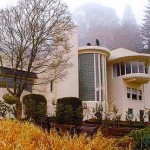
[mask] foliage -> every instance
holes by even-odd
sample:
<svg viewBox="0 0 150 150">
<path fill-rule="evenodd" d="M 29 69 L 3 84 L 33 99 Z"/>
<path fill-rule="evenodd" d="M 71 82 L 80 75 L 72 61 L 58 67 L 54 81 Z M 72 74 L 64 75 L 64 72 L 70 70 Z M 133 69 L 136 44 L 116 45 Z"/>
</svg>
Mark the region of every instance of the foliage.
<svg viewBox="0 0 150 150">
<path fill-rule="evenodd" d="M 41 121 L 46 116 L 47 112 L 47 102 L 46 98 L 42 95 L 38 94 L 27 94 L 29 95 L 25 95 L 23 98 L 23 103 L 25 106 L 25 114 L 27 118 L 27 119 L 31 118 L 35 120 L 39 120 Z"/>
<path fill-rule="evenodd" d="M 109 139 L 102 136 L 101 132 L 99 132 L 92 137 L 91 138 L 86 136 L 87 135 L 79 135 L 81 136 L 73 135 L 72 137 L 67 133 L 63 135 L 60 136 L 55 130 L 51 129 L 49 133 L 45 132 L 36 126 L 32 124 L 27 122 L 21 123 L 19 121 L 13 120 L 2 120 L 0 123 L 1 130 L 0 135 L 0 148 L 3 150 L 23 149 L 28 150 L 64 150 L 62 149 L 71 150 L 105 150 L 122 150 L 122 149 L 118 147 L 118 143 L 116 139 L 109 138 Z"/>
<path fill-rule="evenodd" d="M 102 123 L 103 113 L 103 108 L 101 104 L 96 104 L 96 106 L 97 107 L 93 108 L 93 112 L 97 121 L 98 124 L 101 124 Z"/>
<path fill-rule="evenodd" d="M 116 106 L 114 106 L 113 108 L 113 112 L 112 116 L 113 114 L 112 119 L 115 123 L 115 125 L 119 125 L 121 122 L 121 117 L 122 115 L 118 113 L 118 110 Z"/>
<path fill-rule="evenodd" d="M 11 112 L 12 110 L 10 106 L 4 102 L 0 101 L 0 117 L 3 117 L 4 118 L 7 114 Z"/>
<path fill-rule="evenodd" d="M 135 150 L 140 149 L 141 150 L 150 149 L 150 127 L 146 127 L 146 128 L 138 130 L 135 130 L 131 131 L 129 135 L 128 136 L 133 138 L 134 140 L 134 148 Z"/>
<path fill-rule="evenodd" d="M 135 115 L 128 113 L 130 112 L 126 112 L 126 118 L 125 118 L 127 122 L 128 122 L 131 127 L 133 123 L 132 121 L 134 116 Z"/>
<path fill-rule="evenodd" d="M 7 93 L 3 95 L 3 98 L 6 103 L 10 105 L 16 104 L 17 102 L 17 97 L 12 95 L 8 93 Z"/>
<path fill-rule="evenodd" d="M 81 122 L 83 118 L 83 113 L 82 102 L 79 98 L 73 97 L 63 97 L 65 98 L 61 98 L 57 100 L 56 109 L 56 119 L 57 123 L 64 124 L 77 124 L 81 123 Z"/>
</svg>

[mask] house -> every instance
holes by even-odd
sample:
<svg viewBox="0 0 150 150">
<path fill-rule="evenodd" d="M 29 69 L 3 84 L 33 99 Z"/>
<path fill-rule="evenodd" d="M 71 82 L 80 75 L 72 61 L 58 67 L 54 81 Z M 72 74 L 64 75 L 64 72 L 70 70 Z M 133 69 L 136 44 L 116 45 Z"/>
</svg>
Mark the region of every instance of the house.
<svg viewBox="0 0 150 150">
<path fill-rule="evenodd" d="M 48 113 L 53 114 L 55 111 L 55 106 L 52 104 L 57 101 L 58 98 L 65 97 L 78 97 L 82 99 L 84 107 L 86 107 L 84 114 L 86 119 L 93 117 L 93 108 L 95 108 L 97 104 L 100 104 L 105 112 L 114 107 L 115 105 L 121 115 L 122 113 L 122 119 L 125 120 L 127 112 L 134 116 L 133 118 L 138 120 L 140 116 L 144 115 L 145 111 L 149 112 L 150 108 L 150 101 L 149 97 L 150 93 L 150 55 L 148 54 L 133 52 L 133 51 L 121 48 L 114 50 L 110 51 L 109 49 L 99 46 L 90 46 L 78 47 L 77 36 L 76 33 L 70 38 L 70 42 L 73 46 L 71 50 L 70 59 L 73 65 L 72 67 L 68 69 L 68 73 L 66 77 L 62 80 L 57 80 L 48 82 L 43 85 L 33 86 L 32 89 L 32 93 L 36 93 L 41 94 L 45 96 L 48 102 Z M 1 88 L 1 97 L 7 90 L 2 87 Z M 33 78 L 32 74 L 30 79 L 39 80 L 41 77 Z"/>
</svg>

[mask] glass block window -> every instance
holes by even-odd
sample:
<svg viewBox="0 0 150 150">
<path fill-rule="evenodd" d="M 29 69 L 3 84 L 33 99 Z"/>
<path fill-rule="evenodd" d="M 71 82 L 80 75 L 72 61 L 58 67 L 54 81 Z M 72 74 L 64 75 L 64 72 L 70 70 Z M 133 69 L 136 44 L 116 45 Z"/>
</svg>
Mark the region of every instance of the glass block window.
<svg viewBox="0 0 150 150">
<path fill-rule="evenodd" d="M 95 90 L 94 73 L 94 55 L 93 53 L 90 53 L 86 54 L 80 54 L 79 57 L 79 97 L 84 101 L 95 101 Z"/>
</svg>

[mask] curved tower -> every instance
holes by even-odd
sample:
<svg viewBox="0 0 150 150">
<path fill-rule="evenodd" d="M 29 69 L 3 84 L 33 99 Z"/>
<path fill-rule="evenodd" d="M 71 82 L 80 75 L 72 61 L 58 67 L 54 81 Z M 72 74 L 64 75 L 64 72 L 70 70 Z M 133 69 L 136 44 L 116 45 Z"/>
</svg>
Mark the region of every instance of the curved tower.
<svg viewBox="0 0 150 150">
<path fill-rule="evenodd" d="M 95 104 L 99 102 L 103 102 L 101 103 L 103 104 L 107 102 L 107 83 L 106 64 L 106 58 L 110 55 L 110 51 L 106 48 L 98 46 L 86 46 L 84 47 L 80 47 L 78 52 L 79 58 L 79 98 L 86 102 L 87 105 L 91 107 L 91 106 L 95 107 Z"/>
</svg>

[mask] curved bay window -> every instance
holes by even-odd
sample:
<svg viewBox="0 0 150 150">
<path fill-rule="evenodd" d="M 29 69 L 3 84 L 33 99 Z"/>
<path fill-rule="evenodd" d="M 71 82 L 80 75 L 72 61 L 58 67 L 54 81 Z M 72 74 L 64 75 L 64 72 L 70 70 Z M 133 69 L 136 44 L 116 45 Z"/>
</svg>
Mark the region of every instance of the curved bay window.
<svg viewBox="0 0 150 150">
<path fill-rule="evenodd" d="M 113 77 L 117 77 L 122 75 L 134 73 L 143 73 L 148 74 L 148 67 L 149 67 L 147 63 L 143 62 L 133 61 L 135 62 L 122 62 L 114 64 L 113 65 Z"/>
</svg>

